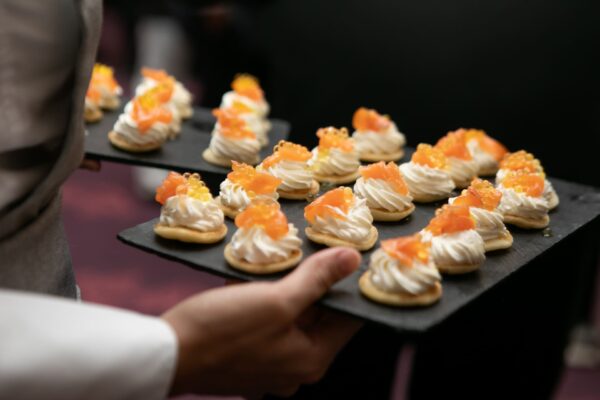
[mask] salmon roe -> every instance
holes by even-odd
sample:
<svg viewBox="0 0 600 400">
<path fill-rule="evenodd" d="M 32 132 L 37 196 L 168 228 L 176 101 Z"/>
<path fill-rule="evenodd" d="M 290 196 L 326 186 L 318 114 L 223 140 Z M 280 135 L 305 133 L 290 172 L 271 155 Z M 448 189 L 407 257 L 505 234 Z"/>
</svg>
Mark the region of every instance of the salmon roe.
<svg viewBox="0 0 600 400">
<path fill-rule="evenodd" d="M 345 217 L 334 211 L 335 208 L 340 209 L 343 214 L 347 214 L 354 201 L 354 196 L 351 188 L 345 187 L 339 187 L 329 191 L 316 199 L 305 208 L 304 215 L 308 222 L 313 223 L 315 222 L 317 216 L 322 218 L 331 217 L 341 219 Z"/>
<path fill-rule="evenodd" d="M 388 116 L 380 115 L 376 110 L 372 109 L 368 109 L 364 107 L 361 107 L 354 113 L 352 123 L 354 128 L 359 131 L 364 131 L 385 132 L 391 126 L 391 122 Z"/>
<path fill-rule="evenodd" d="M 342 128 L 338 129 L 334 127 L 326 127 L 324 128 L 320 128 L 317 132 L 317 136 L 319 139 L 319 151 L 323 150 L 328 151 L 333 148 L 336 148 L 344 152 L 348 153 L 354 151 L 354 144 L 353 140 L 349 138 L 348 130 L 346 128 Z"/>
<path fill-rule="evenodd" d="M 436 169 L 445 169 L 448 167 L 447 160 L 443 152 L 436 148 L 428 144 L 421 143 L 417 147 L 416 151 L 412 154 L 411 160 L 413 163 L 425 166 Z"/>
<path fill-rule="evenodd" d="M 260 101 L 264 98 L 264 94 L 259 84 L 258 80 L 254 76 L 247 74 L 238 74 L 234 79 L 230 87 L 237 93 L 241 95 L 249 98 L 256 101 Z"/>
<path fill-rule="evenodd" d="M 454 200 L 453 205 L 461 205 L 485 209 L 489 211 L 495 210 L 499 204 L 503 194 L 498 190 L 488 181 L 477 178 L 472 181 L 470 186 L 462 192 L 463 193 Z"/>
<path fill-rule="evenodd" d="M 422 242 L 419 234 L 409 236 L 405 236 L 381 241 L 381 248 L 391 257 L 398 260 L 403 266 L 413 266 L 414 261 L 416 260 L 424 264 L 428 262 L 429 258 L 429 252 L 430 244 L 428 243 Z"/>
<path fill-rule="evenodd" d="M 256 135 L 249 129 L 244 120 L 240 117 L 238 113 L 230 109 L 218 108 L 213 110 L 213 115 L 216 117 L 221 128 L 221 134 L 226 137 L 236 140 L 240 140 L 246 138 L 255 139 Z"/>
<path fill-rule="evenodd" d="M 502 186 L 513 189 L 517 192 L 524 193 L 528 196 L 533 197 L 541 197 L 544 191 L 545 182 L 544 177 L 539 174 L 535 174 L 516 171 L 518 172 L 509 173 L 502 181 Z"/>
<path fill-rule="evenodd" d="M 458 205 L 445 205 L 436 211 L 436 215 L 429 223 L 426 229 L 431 232 L 435 236 L 459 232 L 475 228 L 475 222 L 471 216 L 469 208 L 470 207 Z"/>
<path fill-rule="evenodd" d="M 281 140 L 273 149 L 273 154 L 263 160 L 262 165 L 264 168 L 268 168 L 282 161 L 307 162 L 312 156 L 311 152 L 305 147 L 301 145 Z"/>
<path fill-rule="evenodd" d="M 543 168 L 539 160 L 534 157 L 534 155 L 523 150 L 518 151 L 513 153 L 506 154 L 498 166 L 502 169 L 516 171 L 522 171 L 528 173 L 544 173 Z"/>
<path fill-rule="evenodd" d="M 496 140 L 487 135 L 483 130 L 473 129 L 467 129 L 465 134 L 467 142 L 474 140 L 478 143 L 479 148 L 486 153 L 492 156 L 496 161 L 500 161 L 506 155 L 508 151 L 506 147 Z"/>
<path fill-rule="evenodd" d="M 149 91 L 137 97 L 133 101 L 132 119 L 137 123 L 140 133 L 145 133 L 153 125 L 158 122 L 167 124 L 172 121 L 172 115 L 170 111 L 163 107 L 161 105 L 156 92 Z"/>
<path fill-rule="evenodd" d="M 251 197 L 258 195 L 272 194 L 276 191 L 277 187 L 281 184 L 282 180 L 266 172 L 258 171 L 252 166 L 234 161 L 232 161 L 232 171 L 226 176 L 230 181 L 243 187 L 247 194 Z"/>
<path fill-rule="evenodd" d="M 381 179 L 389 183 L 396 192 L 406 196 L 409 192 L 407 186 L 397 165 L 393 162 L 386 163 L 383 161 L 365 166 L 359 168 L 360 175 L 365 179 Z"/>
<path fill-rule="evenodd" d="M 435 146 L 437 148 L 443 152 L 446 157 L 452 157 L 457 158 L 463 160 L 471 160 L 472 156 L 466 145 L 466 135 L 465 137 L 466 130 L 461 128 L 453 132 L 450 132 L 445 136 L 439 139 Z"/>
<path fill-rule="evenodd" d="M 272 239 L 277 240 L 281 238 L 287 234 L 289 230 L 288 221 L 285 215 L 280 209 L 280 204 L 271 199 L 265 198 L 259 198 L 252 201 L 235 219 L 236 226 L 241 229 L 248 229 L 254 227 L 259 227 L 265 231 Z"/>
</svg>

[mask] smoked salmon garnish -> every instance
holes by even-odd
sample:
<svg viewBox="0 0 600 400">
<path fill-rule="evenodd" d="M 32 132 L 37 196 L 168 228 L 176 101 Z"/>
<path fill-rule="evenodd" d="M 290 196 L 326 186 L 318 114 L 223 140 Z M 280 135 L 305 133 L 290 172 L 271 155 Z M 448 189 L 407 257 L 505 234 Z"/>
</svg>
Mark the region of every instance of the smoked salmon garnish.
<svg viewBox="0 0 600 400">
<path fill-rule="evenodd" d="M 252 201 L 235 219 L 236 226 L 241 229 L 248 229 L 254 227 L 259 227 L 265 231 L 272 239 L 277 240 L 281 238 L 287 234 L 289 230 L 288 221 L 285 215 L 280 209 L 280 205 L 274 200 L 266 198 L 259 198 Z"/>
<path fill-rule="evenodd" d="M 335 210 L 336 208 L 342 211 L 343 214 L 347 214 L 354 201 L 354 196 L 351 188 L 345 187 L 339 187 L 329 191 L 324 194 L 305 207 L 304 215 L 308 222 L 313 223 L 316 219 L 317 216 L 322 218 L 331 217 L 341 219 L 345 219 L 345 217 Z"/>
<path fill-rule="evenodd" d="M 236 140 L 245 139 L 243 138 L 255 139 L 256 135 L 248 127 L 245 121 L 241 119 L 238 113 L 230 109 L 218 108 L 213 110 L 213 115 L 216 117 L 221 128 L 221 134 L 226 137 Z"/>
<path fill-rule="evenodd" d="M 281 140 L 273 149 L 273 154 L 269 156 L 261 163 L 264 168 L 269 168 L 281 161 L 285 161 L 306 162 L 311 158 L 312 154 L 307 148 L 301 145 Z"/>
<path fill-rule="evenodd" d="M 476 178 L 467 189 L 463 190 L 462 194 L 454 200 L 453 205 L 461 205 L 485 209 L 489 211 L 495 210 L 500 202 L 502 195 L 502 193 L 493 186 L 490 182 Z"/>
<path fill-rule="evenodd" d="M 436 211 L 436 215 L 430 222 L 426 229 L 431 232 L 435 236 L 459 232 L 475 228 L 475 220 L 471 217 L 469 207 L 460 205 L 445 205 Z"/>
<path fill-rule="evenodd" d="M 427 263 L 429 258 L 429 252 L 430 244 L 428 243 L 422 242 L 419 234 L 409 236 L 405 236 L 381 241 L 381 248 L 391 257 L 396 259 L 404 266 L 412 267 L 415 260 L 416 260 L 422 263 Z"/>
<path fill-rule="evenodd" d="M 442 151 L 446 157 L 452 157 L 457 158 L 463 160 L 471 160 L 472 156 L 466 144 L 466 130 L 461 128 L 454 132 L 450 132 L 445 136 L 438 140 L 435 147 Z"/>
<path fill-rule="evenodd" d="M 283 181 L 266 172 L 258 171 L 252 166 L 234 161 L 232 161 L 232 171 L 226 176 L 230 181 L 243 187 L 250 197 L 257 195 L 273 194 L 281 183 Z"/>
<path fill-rule="evenodd" d="M 403 195 L 407 195 L 409 191 L 407 186 L 397 165 L 393 162 L 386 163 L 383 161 L 365 166 L 359 168 L 359 172 L 364 179 L 380 179 L 385 181 L 393 187 L 394 191 Z"/>
<path fill-rule="evenodd" d="M 364 107 L 361 107 L 354 113 L 352 122 L 354 128 L 358 131 L 364 131 L 385 132 L 391 126 L 391 122 L 388 116 L 380 115 L 376 110 L 372 109 L 368 109 Z"/>
</svg>

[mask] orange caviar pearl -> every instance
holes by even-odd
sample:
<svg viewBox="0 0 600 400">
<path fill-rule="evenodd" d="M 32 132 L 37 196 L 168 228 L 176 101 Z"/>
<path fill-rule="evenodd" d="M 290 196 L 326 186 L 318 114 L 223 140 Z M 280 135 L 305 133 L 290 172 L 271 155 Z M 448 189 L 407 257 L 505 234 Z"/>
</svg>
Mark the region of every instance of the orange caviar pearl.
<svg viewBox="0 0 600 400">
<path fill-rule="evenodd" d="M 338 208 L 345 214 L 348 212 L 354 200 L 352 189 L 345 187 L 339 187 L 329 191 L 316 199 L 310 204 L 306 206 L 304 214 L 306 219 L 311 223 L 315 221 L 317 216 L 324 218 L 328 216 L 336 218 L 344 218 L 344 217 L 333 211 L 332 208 Z"/>
<path fill-rule="evenodd" d="M 419 144 L 416 150 L 413 154 L 411 160 L 413 163 L 426 166 L 432 168 L 439 169 L 443 169 L 447 168 L 447 160 L 443 153 L 438 149 L 435 148 L 428 144 Z"/>
<path fill-rule="evenodd" d="M 472 217 L 471 218 L 469 207 L 456 205 L 445 205 L 436 211 L 436 215 L 430 222 L 426 229 L 430 231 L 435 236 L 463 231 L 475 228 L 475 223 Z"/>
<path fill-rule="evenodd" d="M 170 76 L 164 70 L 160 69 L 153 69 L 145 67 L 143 67 L 141 71 L 142 75 L 147 78 L 157 81 L 162 81 L 168 79 Z"/>
<path fill-rule="evenodd" d="M 523 150 L 518 151 L 513 153 L 506 154 L 498 166 L 502 169 L 517 171 L 523 171 L 529 173 L 539 172 L 543 173 L 543 169 L 539 161 L 532 154 L 527 152 Z"/>
<path fill-rule="evenodd" d="M 463 190 L 462 194 L 454 200 L 453 205 L 461 205 L 486 209 L 490 211 L 496 209 L 501 199 L 502 195 L 500 191 L 494 188 L 494 187 L 490 182 L 476 178 L 466 190 Z"/>
<path fill-rule="evenodd" d="M 544 181 L 544 177 L 538 174 L 522 173 L 510 173 L 502 180 L 502 186 L 514 189 L 515 191 L 524 193 L 529 196 L 534 197 L 539 197 L 543 194 L 545 182 Z"/>
<path fill-rule="evenodd" d="M 280 210 L 280 206 L 275 200 L 260 198 L 252 201 L 245 210 L 240 213 L 235 219 L 236 226 L 241 229 L 246 228 L 259 227 L 265 231 L 271 238 L 275 240 L 279 239 L 287 234 L 289 230 L 288 221 L 284 213 Z"/>
<path fill-rule="evenodd" d="M 237 93 L 241 95 L 249 98 L 256 101 L 263 100 L 264 94 L 259 84 L 257 79 L 253 76 L 248 74 L 240 74 L 235 77 L 231 85 L 232 89 Z"/>
<path fill-rule="evenodd" d="M 232 171 L 226 176 L 230 181 L 239 185 L 242 186 L 247 193 L 256 195 L 269 194 L 274 193 L 279 185 L 281 184 L 282 180 L 273 176 L 269 173 L 258 171 L 252 166 L 234 161 L 232 161 Z"/>
<path fill-rule="evenodd" d="M 381 179 L 389 183 L 397 193 L 404 195 L 408 195 L 408 188 L 403 178 L 397 165 L 393 162 L 386 163 L 383 161 L 359 168 L 359 172 L 364 179 Z"/>
<path fill-rule="evenodd" d="M 213 110 L 213 114 L 217 119 L 221 128 L 221 134 L 226 137 L 236 140 L 247 138 L 255 139 L 256 135 L 248 128 L 245 121 L 239 117 L 239 114 L 233 110 L 229 109 L 218 108 Z"/>
<path fill-rule="evenodd" d="M 446 136 L 442 137 L 436 144 L 435 147 L 442 151 L 446 157 L 453 157 L 458 158 L 464 160 L 471 160 L 472 157 L 466 145 L 465 129 L 460 129 L 453 132 L 449 132 Z"/>
<path fill-rule="evenodd" d="M 311 152 L 305 147 L 301 145 L 286 141 L 281 141 L 273 148 L 273 154 L 266 158 L 262 163 L 264 168 L 269 168 L 283 160 L 288 161 L 305 162 L 309 160 L 312 156 Z"/>
<path fill-rule="evenodd" d="M 183 194 L 182 191 L 187 190 L 187 181 L 185 177 L 177 172 L 171 171 L 168 175 L 163 181 L 156 191 L 155 200 L 162 205 L 164 205 L 167 199 L 177 194 Z"/>
<path fill-rule="evenodd" d="M 145 132 L 155 123 L 159 122 L 167 124 L 172 121 L 172 115 L 170 111 L 163 107 L 161 105 L 157 96 L 157 92 L 149 91 L 138 97 L 133 100 L 133 106 L 132 117 L 137 124 L 141 134 Z"/>
<path fill-rule="evenodd" d="M 355 129 L 361 131 L 366 131 L 383 132 L 387 130 L 391 126 L 391 122 L 389 117 L 380 115 L 376 110 L 372 109 L 368 109 L 364 107 L 361 107 L 354 113 L 352 122 Z"/>
<path fill-rule="evenodd" d="M 391 257 L 399 260 L 402 265 L 407 266 L 412 266 L 415 259 L 422 263 L 427 263 L 429 258 L 429 250 L 430 244 L 421 241 L 420 235 L 417 234 L 413 235 L 400 237 L 381 241 L 381 248 Z"/>
<path fill-rule="evenodd" d="M 326 128 L 321 128 L 317 131 L 317 135 L 319 138 L 319 150 L 328 150 L 332 148 L 337 148 L 344 152 L 352 152 L 354 148 L 354 143 L 349 137 L 347 128 L 338 129 L 334 127 L 324 127 Z"/>
</svg>

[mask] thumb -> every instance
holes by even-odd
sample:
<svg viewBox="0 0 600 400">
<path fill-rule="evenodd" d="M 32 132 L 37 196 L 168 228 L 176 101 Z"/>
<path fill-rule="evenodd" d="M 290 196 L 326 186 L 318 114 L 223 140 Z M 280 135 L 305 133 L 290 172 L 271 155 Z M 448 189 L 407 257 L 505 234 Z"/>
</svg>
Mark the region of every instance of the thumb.
<svg viewBox="0 0 600 400">
<path fill-rule="evenodd" d="M 358 268 L 361 258 L 360 254 L 354 249 L 343 247 L 337 247 L 318 252 L 304 260 L 296 270 L 277 283 L 293 311 L 296 317 L 312 304 L 323 296 L 333 284 L 349 275 Z"/>
</svg>

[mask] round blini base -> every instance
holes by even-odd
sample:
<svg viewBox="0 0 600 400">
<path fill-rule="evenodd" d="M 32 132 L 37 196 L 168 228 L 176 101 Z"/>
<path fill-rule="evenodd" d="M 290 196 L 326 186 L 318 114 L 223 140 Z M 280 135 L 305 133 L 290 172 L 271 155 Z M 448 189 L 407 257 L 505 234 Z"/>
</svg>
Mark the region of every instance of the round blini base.
<svg viewBox="0 0 600 400">
<path fill-rule="evenodd" d="M 87 123 L 94 123 L 98 122 L 102 119 L 103 115 L 103 113 L 100 108 L 92 109 L 86 108 L 84 111 L 84 121 Z"/>
<path fill-rule="evenodd" d="M 513 238 L 510 232 L 506 232 L 506 234 L 501 237 L 485 241 L 484 242 L 484 247 L 486 252 L 507 249 L 511 247 L 513 243 Z"/>
<path fill-rule="evenodd" d="M 430 305 L 436 302 L 441 298 L 442 292 L 442 286 L 438 281 L 427 291 L 418 295 L 416 295 L 405 293 L 391 293 L 380 290 L 371 282 L 371 271 L 367 271 L 359 278 L 359 286 L 362 294 L 371 300 L 385 305 L 405 307 L 420 306 L 425 306 Z"/>
<path fill-rule="evenodd" d="M 202 232 L 182 227 L 171 227 L 159 224 L 154 226 L 155 234 L 166 239 L 176 240 L 189 243 L 212 244 L 220 241 L 227 235 L 227 228 L 224 223 L 219 229 L 214 231 Z"/>
<path fill-rule="evenodd" d="M 216 155 L 214 153 L 209 147 L 203 151 L 202 156 L 206 161 L 214 165 L 226 167 L 231 167 L 232 163 L 232 159 L 223 158 Z M 257 154 L 255 158 L 252 162 L 245 162 L 250 165 L 254 165 L 258 163 L 259 157 Z"/>
<path fill-rule="evenodd" d="M 362 153 L 360 156 L 360 160 L 366 162 L 376 162 L 383 161 L 387 162 L 392 161 L 397 161 L 401 159 L 404 155 L 404 149 L 400 149 L 394 152 L 386 154 L 370 153 Z"/>
<path fill-rule="evenodd" d="M 478 270 L 483 263 L 477 263 L 479 264 L 465 265 L 441 265 L 435 264 L 439 272 L 444 274 L 453 275 L 466 274 Z"/>
<path fill-rule="evenodd" d="M 255 264 L 242 260 L 240 260 L 233 256 L 231 244 L 227 244 L 224 251 L 224 256 L 226 260 L 230 265 L 232 267 L 247 273 L 262 275 L 271 274 L 287 270 L 292 268 L 298 264 L 301 260 L 303 255 L 301 250 L 295 250 L 288 259 L 274 263 L 262 264 Z"/>
<path fill-rule="evenodd" d="M 332 176 L 322 175 L 315 173 L 313 175 L 316 180 L 322 183 L 329 183 L 338 185 L 339 184 L 344 184 L 353 182 L 357 179 L 359 175 L 358 169 L 351 173 L 344 175 L 340 175 Z"/>
<path fill-rule="evenodd" d="M 423 203 L 429 203 L 438 201 L 446 199 L 452 195 L 452 193 L 440 194 L 441 195 L 423 194 L 415 194 L 411 193 L 414 202 Z"/>
<path fill-rule="evenodd" d="M 161 148 L 163 142 L 153 142 L 141 145 L 142 144 L 137 144 L 131 143 L 121 138 L 115 131 L 108 132 L 108 138 L 111 144 L 116 147 L 120 149 L 128 152 L 139 153 L 149 152 L 157 150 Z"/>
<path fill-rule="evenodd" d="M 338 246 L 355 248 L 360 251 L 366 251 L 373 247 L 378 238 L 378 232 L 376 228 L 372 226 L 368 238 L 360 243 L 353 243 L 330 235 L 317 232 L 310 227 L 305 228 L 305 233 L 308 238 L 314 242 L 325 245 L 329 247 L 334 247 Z"/>
<path fill-rule="evenodd" d="M 532 219 L 511 215 L 504 215 L 504 223 L 509 224 L 525 229 L 541 229 L 545 228 L 549 225 L 550 219 L 548 215 L 546 215 L 540 219 Z"/>
<path fill-rule="evenodd" d="M 414 204 L 411 204 L 409 208 L 403 211 L 399 211 L 393 212 L 385 210 L 377 209 L 370 208 L 371 213 L 375 221 L 399 221 L 407 217 L 414 212 L 415 208 Z"/>
<path fill-rule="evenodd" d="M 320 186 L 318 181 L 313 180 L 310 188 L 303 190 L 288 191 L 278 190 L 279 196 L 284 199 L 295 200 L 305 200 L 309 197 L 315 195 L 319 192 Z"/>
<path fill-rule="evenodd" d="M 483 177 L 490 177 L 495 176 L 498 170 L 498 165 L 494 165 L 496 166 L 479 169 L 478 174 L 478 176 Z"/>
<path fill-rule="evenodd" d="M 550 193 L 550 197 L 548 200 L 549 209 L 552 210 L 556 208 L 559 204 L 560 202 L 557 194 L 553 191 Z"/>
<path fill-rule="evenodd" d="M 101 108 L 109 111 L 113 111 L 119 108 L 121 104 L 120 98 L 118 96 L 114 96 L 104 100 L 101 104 Z"/>
</svg>

